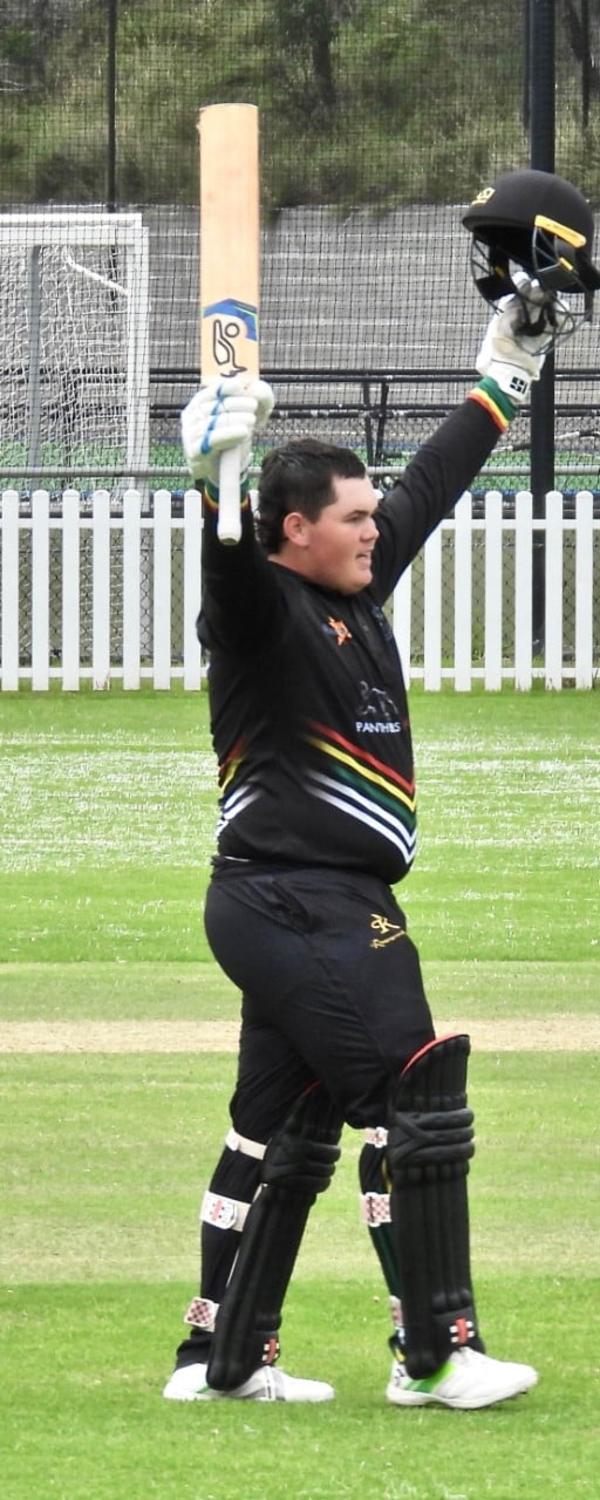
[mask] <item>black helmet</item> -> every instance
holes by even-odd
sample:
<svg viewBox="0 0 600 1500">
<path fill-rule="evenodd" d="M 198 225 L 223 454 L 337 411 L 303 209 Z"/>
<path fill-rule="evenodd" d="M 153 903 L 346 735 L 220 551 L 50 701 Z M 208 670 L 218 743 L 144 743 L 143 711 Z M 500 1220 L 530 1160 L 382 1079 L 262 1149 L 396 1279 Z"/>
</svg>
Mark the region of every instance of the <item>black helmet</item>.
<svg viewBox="0 0 600 1500">
<path fill-rule="evenodd" d="M 476 286 L 486 301 L 494 303 L 501 297 L 517 290 L 510 263 L 514 263 L 550 293 L 585 293 L 585 315 L 590 316 L 594 290 L 600 288 L 600 272 L 591 261 L 594 226 L 592 212 L 586 199 L 573 185 L 555 174 L 532 169 L 504 173 L 493 185 L 480 191 L 461 220 L 473 236 L 471 266 Z"/>
</svg>

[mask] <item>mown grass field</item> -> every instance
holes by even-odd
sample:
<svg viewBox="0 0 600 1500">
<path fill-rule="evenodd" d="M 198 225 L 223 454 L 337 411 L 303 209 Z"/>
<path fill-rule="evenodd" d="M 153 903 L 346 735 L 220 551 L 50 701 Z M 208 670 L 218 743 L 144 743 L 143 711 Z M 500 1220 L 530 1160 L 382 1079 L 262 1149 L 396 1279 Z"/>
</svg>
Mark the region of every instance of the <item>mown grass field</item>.
<svg viewBox="0 0 600 1500">
<path fill-rule="evenodd" d="M 205 695 L 5 695 L 0 705 L 0 1028 L 2 1203 L 0 1474 L 6 1500 L 147 1500 L 343 1500 L 478 1500 L 597 1496 L 599 1360 L 595 1325 L 600 1266 L 597 1125 L 600 955 L 598 912 L 600 700 L 596 694 L 412 695 L 421 799 L 421 850 L 403 895 L 440 1030 L 460 1020 L 474 1036 L 471 1087 L 479 1143 L 471 1178 L 474 1268 L 480 1313 L 491 1352 L 536 1363 L 541 1384 L 528 1398 L 482 1413 L 392 1410 L 382 1399 L 388 1371 L 386 1294 L 357 1211 L 356 1165 L 361 1139 L 349 1130 L 335 1184 L 315 1209 L 288 1302 L 284 1331 L 285 1366 L 333 1381 L 338 1400 L 322 1409 L 227 1404 L 174 1408 L 160 1400 L 185 1306 L 196 1286 L 197 1204 L 223 1135 L 234 1068 L 235 994 L 215 969 L 203 939 L 201 916 L 215 824 L 215 794 Z"/>
</svg>

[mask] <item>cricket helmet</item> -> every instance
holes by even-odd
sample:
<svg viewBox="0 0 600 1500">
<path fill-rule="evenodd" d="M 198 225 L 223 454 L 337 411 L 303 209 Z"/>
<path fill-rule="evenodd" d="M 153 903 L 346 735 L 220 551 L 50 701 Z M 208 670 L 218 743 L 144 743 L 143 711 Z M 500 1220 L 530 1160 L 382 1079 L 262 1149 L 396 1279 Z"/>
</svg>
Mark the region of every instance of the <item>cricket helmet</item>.
<svg viewBox="0 0 600 1500">
<path fill-rule="evenodd" d="M 593 216 L 588 202 L 572 184 L 553 173 L 530 169 L 506 172 L 492 186 L 482 189 L 464 214 L 461 222 L 472 233 L 471 268 L 476 286 L 485 300 L 493 304 L 501 298 L 518 290 L 514 280 L 514 267 L 536 281 L 551 294 L 583 293 L 585 300 L 584 316 L 590 318 L 594 291 L 600 287 L 600 273 L 591 260 L 594 228 Z"/>
</svg>

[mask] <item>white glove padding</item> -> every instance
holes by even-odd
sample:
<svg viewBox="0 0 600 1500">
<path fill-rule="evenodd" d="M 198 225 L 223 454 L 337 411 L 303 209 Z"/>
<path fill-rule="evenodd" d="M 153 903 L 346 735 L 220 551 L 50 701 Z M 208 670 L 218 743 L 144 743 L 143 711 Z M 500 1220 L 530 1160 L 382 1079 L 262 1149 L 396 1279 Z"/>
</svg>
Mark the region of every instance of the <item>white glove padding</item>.
<svg viewBox="0 0 600 1500">
<path fill-rule="evenodd" d="M 266 424 L 274 404 L 272 388 L 265 381 L 242 374 L 229 377 L 216 377 L 201 387 L 186 406 L 181 415 L 182 444 L 187 467 L 194 480 L 206 480 L 217 490 L 219 482 L 219 465 L 221 453 L 232 448 L 240 447 L 240 469 L 242 477 L 249 467 L 253 433 Z"/>
<path fill-rule="evenodd" d="M 488 327 L 476 364 L 478 372 L 493 379 L 515 404 L 522 404 L 527 400 L 532 382 L 539 380 L 546 355 L 556 336 L 571 318 L 567 304 L 558 296 L 544 291 L 537 281 L 530 280 L 522 273 L 514 278 L 518 282 L 519 292 L 501 299 Z"/>
</svg>

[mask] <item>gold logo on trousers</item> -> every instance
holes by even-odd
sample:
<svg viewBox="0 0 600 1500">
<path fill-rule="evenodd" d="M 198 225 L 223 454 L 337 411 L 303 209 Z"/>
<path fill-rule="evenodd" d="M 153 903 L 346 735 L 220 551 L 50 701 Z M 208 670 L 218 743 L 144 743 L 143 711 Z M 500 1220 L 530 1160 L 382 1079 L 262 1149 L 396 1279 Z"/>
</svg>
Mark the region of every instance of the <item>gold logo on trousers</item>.
<svg viewBox="0 0 600 1500">
<path fill-rule="evenodd" d="M 370 946 L 374 948 L 381 948 L 405 936 L 405 931 L 401 926 L 390 921 L 387 917 L 373 913 L 371 923 L 371 929 L 382 935 L 380 937 L 372 939 Z"/>
</svg>

